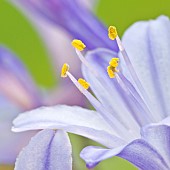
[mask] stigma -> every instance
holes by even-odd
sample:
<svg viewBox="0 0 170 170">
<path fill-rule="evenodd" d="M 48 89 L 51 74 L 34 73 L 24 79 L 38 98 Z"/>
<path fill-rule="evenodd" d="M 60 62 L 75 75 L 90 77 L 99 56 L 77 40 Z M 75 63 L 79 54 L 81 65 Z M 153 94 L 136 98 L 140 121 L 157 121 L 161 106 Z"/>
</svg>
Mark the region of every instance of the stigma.
<svg viewBox="0 0 170 170">
<path fill-rule="evenodd" d="M 86 45 L 80 40 L 74 39 L 71 44 L 72 44 L 73 47 L 80 51 L 83 51 L 86 47 Z"/>
<path fill-rule="evenodd" d="M 117 68 L 119 63 L 119 58 L 112 58 L 109 63 L 109 66 L 107 68 L 107 72 L 110 78 L 115 78 L 117 72 L 118 72 Z"/>
<path fill-rule="evenodd" d="M 66 76 L 67 78 L 67 73 L 69 70 L 69 66 L 66 62 L 65 64 L 63 64 L 61 71 L 61 77 L 65 78 Z"/>
<path fill-rule="evenodd" d="M 79 78 L 78 81 L 79 83 L 83 88 L 87 90 L 90 86 L 90 84 L 83 79 L 81 78 Z"/>
<path fill-rule="evenodd" d="M 117 31 L 115 26 L 110 26 L 108 29 L 108 36 L 111 40 L 115 40 L 118 35 Z"/>
</svg>

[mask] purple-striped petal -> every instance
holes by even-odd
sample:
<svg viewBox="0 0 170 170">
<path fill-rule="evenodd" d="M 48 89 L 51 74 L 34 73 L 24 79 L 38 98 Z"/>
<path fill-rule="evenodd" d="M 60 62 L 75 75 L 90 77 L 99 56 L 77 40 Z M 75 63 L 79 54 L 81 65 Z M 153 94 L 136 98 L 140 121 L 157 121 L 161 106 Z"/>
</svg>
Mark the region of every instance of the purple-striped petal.
<svg viewBox="0 0 170 170">
<path fill-rule="evenodd" d="M 113 49 L 118 52 L 118 49 L 116 43 L 108 39 L 106 27 L 100 22 L 97 19 L 90 11 L 88 11 L 80 0 L 72 0 L 74 1 L 67 0 L 63 1 L 59 0 L 52 0 L 44 1 L 36 0 L 38 1 L 28 0 L 18 0 L 18 4 L 22 6 L 28 13 L 39 14 L 36 18 L 41 17 L 45 19 L 52 24 L 59 26 L 65 29 L 74 38 L 80 39 L 87 44 L 88 49 L 93 49 L 99 47 L 104 47 L 108 48 Z M 35 17 L 35 14 L 31 16 Z"/>
<path fill-rule="evenodd" d="M 169 103 L 170 101 L 170 85 L 169 87 L 170 81 L 169 75 L 170 55 L 170 22 L 168 18 L 163 15 L 155 20 L 151 20 L 148 22 L 138 22 L 131 26 L 125 33 L 123 37 L 123 43 L 128 53 L 132 63 L 143 86 L 144 86 L 145 90 L 150 98 L 150 101 L 153 103 L 150 106 L 151 111 L 153 112 L 157 121 L 159 121 L 163 118 L 169 115 L 170 111 Z M 124 71 L 127 67 L 123 67 Z"/>
<path fill-rule="evenodd" d="M 19 105 L 21 108 L 26 109 L 34 107 L 39 105 L 40 101 L 39 95 L 35 85 L 33 81 L 21 62 L 17 59 L 15 55 L 13 54 L 7 49 L 3 47 L 0 47 L 0 78 L 1 76 L 0 83 L 0 93 L 7 97 L 13 102 Z"/>
<path fill-rule="evenodd" d="M 170 134 L 170 126 L 162 125 L 150 125 L 143 128 L 141 134 L 144 140 L 145 140 L 149 143 L 154 147 L 157 149 L 157 150 L 162 156 L 166 161 L 170 168 L 170 165 Z"/>
<path fill-rule="evenodd" d="M 145 141 L 141 139 L 138 139 L 125 146 L 113 149 L 105 149 L 97 147 L 90 146 L 83 149 L 80 155 L 86 162 L 88 168 L 92 168 L 96 166 L 99 162 L 108 158 L 110 158 L 114 156 L 118 156 L 127 160 L 132 163 L 139 168 L 143 170 L 167 170 L 170 168 L 167 164 L 163 158 L 157 151 L 154 147 Z"/>
<path fill-rule="evenodd" d="M 112 130 L 110 126 L 101 118 L 100 114 L 94 111 L 89 110 L 74 106 L 70 106 L 56 105 L 58 106 L 50 107 L 44 107 L 30 111 L 23 113 L 25 114 L 20 114 L 13 122 L 14 126 L 12 130 L 16 132 L 39 129 L 63 129 L 67 131 L 68 132 L 74 133 L 89 138 L 98 142 L 108 147 L 113 147 L 118 146 L 125 143 L 124 141 L 112 133 Z"/>
<path fill-rule="evenodd" d="M 40 170 L 52 170 L 56 169 L 61 170 L 71 170 L 72 168 L 72 155 L 71 157 L 72 152 L 71 145 L 69 139 L 67 135 L 64 131 L 58 130 L 60 131 L 48 130 L 43 130 L 33 137 L 28 145 L 22 150 L 17 159 L 15 166 L 15 170 L 35 170 L 39 169 Z"/>
</svg>

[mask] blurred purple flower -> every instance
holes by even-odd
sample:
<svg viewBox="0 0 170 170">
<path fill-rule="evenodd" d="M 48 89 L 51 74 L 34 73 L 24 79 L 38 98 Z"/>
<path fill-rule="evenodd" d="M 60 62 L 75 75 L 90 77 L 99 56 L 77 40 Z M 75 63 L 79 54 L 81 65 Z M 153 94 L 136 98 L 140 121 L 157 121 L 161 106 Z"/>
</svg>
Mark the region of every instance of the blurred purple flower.
<svg viewBox="0 0 170 170">
<path fill-rule="evenodd" d="M 127 30 L 123 38 L 123 42 L 127 48 L 128 56 L 120 41 L 117 41 L 119 45 L 121 53 L 119 56 L 120 62 L 119 71 L 114 79 L 110 79 L 107 74 L 106 69 L 110 60 L 114 57 L 118 57 L 116 53 L 106 49 L 97 49 L 87 53 L 85 58 L 89 65 L 82 65 L 83 74 L 87 81 L 91 84 L 91 88 L 97 98 L 94 97 L 77 82 L 69 71 L 67 74 L 78 88 L 89 100 L 97 111 L 93 111 L 77 107 L 62 106 L 60 105 L 52 107 L 44 107 L 27 112 L 18 116 L 14 121 L 13 131 L 19 132 L 23 131 L 39 129 L 61 129 L 73 133 L 81 135 L 96 141 L 109 149 L 93 146 L 86 147 L 81 153 L 81 157 L 86 161 L 88 168 L 93 168 L 102 160 L 115 156 L 121 157 L 129 161 L 141 169 L 146 170 L 166 170 L 170 169 L 170 155 L 169 151 L 170 143 L 170 119 L 169 115 L 170 111 L 169 103 L 170 95 L 170 81 L 168 68 L 170 64 L 169 56 L 170 54 L 170 22 L 167 17 L 162 16 L 154 20 L 147 22 L 137 22 Z"/>
<path fill-rule="evenodd" d="M 32 79 L 23 65 L 9 50 L 3 47 L 0 47 L 0 74 L 1 78 L 0 83 L 0 108 L 1 112 L 0 117 L 0 127 L 1 131 L 0 136 L 1 141 L 0 146 L 0 163 L 11 163 L 15 161 L 16 156 L 20 150 L 27 142 L 34 133 L 32 132 L 24 134 L 24 133 L 16 135 L 11 132 L 12 120 L 16 117 L 19 112 L 40 106 L 42 103 L 42 99 L 40 98 L 40 94 Z"/>
<path fill-rule="evenodd" d="M 74 74 L 79 75 L 80 66 L 78 58 L 74 58 L 74 60 L 68 56 L 72 56 L 75 54 L 72 48 L 70 48 L 70 43 L 73 38 L 81 39 L 88 45 L 88 49 L 91 50 L 96 48 L 101 47 L 112 49 L 118 51 L 117 45 L 110 41 L 107 37 L 107 30 L 105 26 L 100 22 L 97 19 L 86 7 L 84 2 L 88 2 L 92 3 L 95 0 L 88 0 L 84 1 L 80 0 L 50 0 L 46 1 L 38 0 L 11 0 L 11 2 L 21 9 L 25 15 L 29 18 L 37 29 L 39 34 L 40 34 L 49 50 L 50 55 L 48 56 L 52 57 L 53 62 L 55 70 L 59 71 L 63 63 L 67 62 L 75 65 L 72 71 Z"/>
<path fill-rule="evenodd" d="M 0 109 L 1 113 L 0 118 L 0 127 L 1 131 L 3 131 L 0 135 L 1 142 L 0 145 L 0 164 L 10 163 L 14 163 L 17 155 L 23 146 L 25 146 L 29 140 L 31 136 L 35 134 L 35 132 L 25 133 L 19 134 L 15 134 L 11 132 L 12 121 L 19 113 L 23 111 L 32 109 L 42 105 L 48 105 L 60 103 L 66 103 L 70 105 L 74 105 L 77 104 L 82 105 L 84 104 L 84 100 L 80 94 L 74 87 L 75 86 L 70 86 L 72 90 L 71 93 L 69 89 L 66 84 L 64 88 L 59 88 L 52 96 L 51 94 L 55 92 L 48 90 L 46 96 L 41 92 L 35 84 L 31 77 L 19 59 L 6 48 L 0 46 L 0 74 L 1 78 L 0 83 Z M 74 94 L 75 99 L 71 100 L 69 98 L 69 96 Z M 61 98 L 60 92 L 64 91 Z"/>
</svg>

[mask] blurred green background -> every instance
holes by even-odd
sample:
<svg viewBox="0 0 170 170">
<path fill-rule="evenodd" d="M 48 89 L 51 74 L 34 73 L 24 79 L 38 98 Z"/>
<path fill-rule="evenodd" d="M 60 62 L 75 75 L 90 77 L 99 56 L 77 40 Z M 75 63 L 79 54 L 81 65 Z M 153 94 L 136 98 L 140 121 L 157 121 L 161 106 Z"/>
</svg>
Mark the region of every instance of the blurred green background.
<svg viewBox="0 0 170 170">
<path fill-rule="evenodd" d="M 28 69 L 31 73 L 33 77 L 38 84 L 43 87 L 53 87 L 56 82 L 56 79 L 49 60 L 46 48 L 41 39 L 34 28 L 26 18 L 22 14 L 22 13 L 13 7 L 4 0 L 0 0 L 0 44 L 8 47 L 17 54 L 24 63 Z M 126 29 L 126 28 L 136 21 L 140 20 L 153 19 L 162 14 L 170 16 L 170 0 L 144 0 L 140 1 L 136 0 L 117 0 L 119 1 L 111 0 L 99 0 L 95 8 L 94 13 L 107 25 L 115 25 L 118 29 L 121 36 Z M 97 166 L 95 170 L 106 170 L 110 169 L 121 170 L 133 170 L 137 169 L 129 163 L 119 158 L 113 158 L 103 162 Z M 78 158 L 78 154 L 82 147 L 94 143 L 81 137 L 77 137 L 70 134 L 73 145 L 73 149 L 76 150 L 75 157 L 74 166 L 77 165 L 81 170 L 85 169 L 84 163 Z M 13 167 L 9 166 L 1 166 L 0 169 L 4 170 L 13 169 Z"/>
</svg>

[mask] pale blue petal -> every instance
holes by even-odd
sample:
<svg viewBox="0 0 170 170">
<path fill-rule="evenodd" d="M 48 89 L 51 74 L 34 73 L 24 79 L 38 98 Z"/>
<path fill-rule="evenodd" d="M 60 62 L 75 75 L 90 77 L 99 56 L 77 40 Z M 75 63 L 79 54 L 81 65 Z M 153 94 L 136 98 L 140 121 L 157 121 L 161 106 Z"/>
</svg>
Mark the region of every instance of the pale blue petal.
<svg viewBox="0 0 170 170">
<path fill-rule="evenodd" d="M 72 168 L 71 145 L 69 139 L 67 135 L 64 131 L 44 130 L 43 130 L 33 137 L 30 142 L 20 153 L 16 161 L 15 166 L 15 170 L 44 170 L 52 170 L 56 169 L 63 170 L 67 170 L 65 169 L 71 170 Z"/>
<path fill-rule="evenodd" d="M 170 23 L 168 17 L 162 16 L 154 20 L 147 22 L 138 22 L 131 26 L 125 33 L 123 37 L 123 43 L 128 53 L 132 63 L 143 86 L 144 86 L 145 90 L 150 98 L 152 105 L 150 105 L 151 110 L 154 114 L 157 121 L 159 121 L 170 113 L 170 109 L 169 105 L 170 99 L 170 85 L 169 87 L 170 81 L 169 76 L 170 54 Z M 125 65 L 123 68 L 126 74 L 127 73 Z"/>
<path fill-rule="evenodd" d="M 143 139 L 147 141 L 149 143 L 154 147 L 157 148 L 158 151 L 166 161 L 169 166 L 170 166 L 170 135 L 170 127 L 165 125 L 149 125 L 142 129 L 141 136 L 142 134 Z"/>
<path fill-rule="evenodd" d="M 108 147 L 113 147 L 118 146 L 125 143 L 124 142 L 124 141 L 118 137 L 115 136 L 114 133 L 112 135 L 112 129 L 101 117 L 97 112 L 85 109 L 75 106 L 70 107 L 72 106 L 56 105 L 58 106 L 48 107 L 44 107 L 30 111 L 25 112 L 24 114 L 20 114 L 13 122 L 14 126 L 12 130 L 16 132 L 31 130 L 40 129 L 63 129 L 69 132 L 81 135 L 96 141 Z"/>
<path fill-rule="evenodd" d="M 132 163 L 139 168 L 143 170 L 168 170 L 169 168 L 165 161 L 159 153 L 149 144 L 143 140 L 139 139 L 134 141 L 129 144 L 128 145 L 113 149 L 104 149 L 97 147 L 90 146 L 83 149 L 80 155 L 86 162 L 88 168 L 92 168 L 96 166 L 99 162 L 108 158 L 110 158 L 114 156 L 118 156 L 127 160 Z"/>
</svg>

